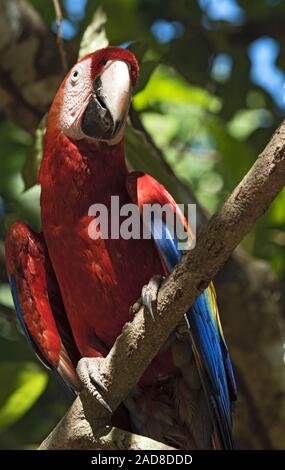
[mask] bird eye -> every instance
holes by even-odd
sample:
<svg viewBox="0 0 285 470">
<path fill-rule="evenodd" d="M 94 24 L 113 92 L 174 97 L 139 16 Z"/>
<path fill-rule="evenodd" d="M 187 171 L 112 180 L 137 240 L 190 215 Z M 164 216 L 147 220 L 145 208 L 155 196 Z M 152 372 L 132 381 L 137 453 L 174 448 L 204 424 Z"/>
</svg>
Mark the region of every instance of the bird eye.
<svg viewBox="0 0 285 470">
<path fill-rule="evenodd" d="M 77 69 L 73 70 L 73 71 L 71 75 L 71 81 L 73 84 L 77 83 L 78 79 L 80 75 L 80 73 L 78 69 Z"/>
</svg>

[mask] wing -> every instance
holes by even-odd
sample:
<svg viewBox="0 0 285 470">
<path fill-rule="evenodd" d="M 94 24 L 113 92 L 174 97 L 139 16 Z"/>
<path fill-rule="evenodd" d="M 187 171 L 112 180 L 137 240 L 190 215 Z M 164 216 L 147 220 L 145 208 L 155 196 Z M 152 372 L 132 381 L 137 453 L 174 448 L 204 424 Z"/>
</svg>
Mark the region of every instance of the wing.
<svg viewBox="0 0 285 470">
<path fill-rule="evenodd" d="M 43 236 L 32 231 L 29 227 L 22 223 L 16 222 L 10 228 L 7 235 L 5 250 L 8 276 L 17 316 L 22 330 L 37 356 L 45 366 L 56 371 L 59 376 L 72 391 L 78 391 L 80 387 L 75 368 L 80 356 L 76 347 L 65 313 L 58 286 L 48 255 Z"/>
<path fill-rule="evenodd" d="M 214 288 L 212 283 L 197 299 L 185 316 L 189 324 L 193 350 L 200 377 L 205 394 L 213 424 L 220 447 L 227 449 L 233 449 L 232 428 L 232 416 L 231 401 L 236 400 L 236 385 L 227 347 L 221 327 Z M 127 188 L 131 197 L 141 210 L 144 204 L 152 204 L 159 203 L 162 207 L 165 203 L 176 214 L 182 225 L 188 228 L 190 244 L 193 240 L 193 235 L 180 209 L 165 188 L 149 175 L 135 172 L 128 175 Z M 154 215 L 149 221 L 149 229 L 155 241 L 160 256 L 167 271 L 171 271 L 180 259 L 182 255 L 179 245 L 179 241 L 166 219 L 161 222 L 161 218 Z"/>
</svg>

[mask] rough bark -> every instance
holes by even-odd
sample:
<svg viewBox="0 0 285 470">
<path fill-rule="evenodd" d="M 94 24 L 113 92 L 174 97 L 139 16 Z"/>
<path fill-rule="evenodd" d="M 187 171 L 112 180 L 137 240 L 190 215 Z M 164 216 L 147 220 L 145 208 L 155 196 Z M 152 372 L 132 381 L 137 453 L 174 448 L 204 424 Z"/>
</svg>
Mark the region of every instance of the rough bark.
<svg viewBox="0 0 285 470">
<path fill-rule="evenodd" d="M 68 412 L 58 424 L 49 436 L 43 442 L 38 450 L 62 450 L 66 449 L 73 450 L 126 450 L 130 449 L 135 450 L 169 450 L 174 449 L 161 443 L 148 438 L 124 431 L 120 429 L 111 426 L 99 427 L 94 424 L 92 427 L 92 422 L 86 420 L 82 405 L 80 398 L 77 398 Z"/>
<path fill-rule="evenodd" d="M 236 427 L 236 439 L 239 446 L 250 448 L 284 448 L 284 403 L 284 363 L 280 356 L 282 345 L 282 314 L 284 314 L 284 304 L 281 300 L 281 287 L 274 278 L 268 265 L 234 253 L 219 275 L 217 281 L 219 303 L 224 327 L 234 362 L 238 369 L 239 400 L 235 419 Z M 55 37 L 45 26 L 40 16 L 24 0 L 0 0 L 0 101 L 7 115 L 21 127 L 33 132 L 42 116 L 46 111 L 63 76 L 62 68 Z M 181 184 L 181 194 L 186 198 L 180 202 L 193 202 L 192 195 Z M 70 42 L 66 50 L 70 62 L 76 60 L 77 50 L 70 47 Z M 1 281 L 5 277 L 2 261 L 0 265 Z M 157 158 L 165 165 L 162 154 L 158 151 Z M 201 217 L 205 220 L 203 213 L 199 210 Z"/>
</svg>

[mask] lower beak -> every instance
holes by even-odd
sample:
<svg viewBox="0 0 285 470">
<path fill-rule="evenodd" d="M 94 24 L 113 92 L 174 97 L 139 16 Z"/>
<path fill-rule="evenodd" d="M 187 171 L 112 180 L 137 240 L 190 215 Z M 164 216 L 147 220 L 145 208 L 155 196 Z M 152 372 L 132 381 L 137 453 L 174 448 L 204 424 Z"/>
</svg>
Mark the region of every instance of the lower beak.
<svg viewBox="0 0 285 470">
<path fill-rule="evenodd" d="M 120 131 L 125 123 L 129 107 L 131 92 L 131 80 L 128 66 L 125 62 L 116 60 L 107 63 L 101 76 L 96 78 L 93 85 L 94 92 L 91 97 L 82 117 L 81 126 L 82 132 L 89 137 L 100 140 L 113 141 L 118 141 L 120 136 Z"/>
<path fill-rule="evenodd" d="M 83 114 L 81 124 L 81 128 L 84 134 L 89 137 L 101 140 L 110 140 L 115 133 L 115 124 L 113 120 L 112 116 L 109 110 L 100 103 L 96 97 L 96 95 L 92 95 L 88 104 Z"/>
</svg>

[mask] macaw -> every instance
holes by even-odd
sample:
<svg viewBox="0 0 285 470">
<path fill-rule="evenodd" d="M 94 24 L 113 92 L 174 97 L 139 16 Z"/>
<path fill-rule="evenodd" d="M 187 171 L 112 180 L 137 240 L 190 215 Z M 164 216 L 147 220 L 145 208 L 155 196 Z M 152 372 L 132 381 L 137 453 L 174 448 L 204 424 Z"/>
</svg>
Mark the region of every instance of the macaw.
<svg viewBox="0 0 285 470">
<path fill-rule="evenodd" d="M 163 237 L 155 237 L 157 222 L 154 217 L 149 228 L 153 237 L 136 239 L 89 237 L 88 226 L 97 216 L 88 212 L 90 206 L 95 203 L 103 204 L 110 210 L 111 196 L 119 196 L 120 207 L 129 203 L 136 203 L 140 210 L 148 203 L 168 204 L 182 218 L 176 203 L 163 186 L 150 175 L 128 171 L 125 161 L 124 144 L 124 133 L 132 92 L 138 76 L 138 62 L 129 50 L 115 47 L 107 47 L 88 55 L 75 64 L 64 79 L 55 97 L 49 112 L 44 143 L 44 153 L 40 171 L 42 233 L 37 233 L 21 222 L 14 223 L 9 229 L 6 242 L 7 271 L 17 314 L 22 328 L 41 361 L 56 372 L 72 390 L 79 391 L 82 385 L 77 367 L 80 358 L 102 358 L 107 354 L 129 317 L 130 308 L 140 296 L 143 288 L 151 279 L 164 276 L 171 271 L 182 255 L 174 234 L 169 236 L 169 226 L 163 221 Z M 232 449 L 232 403 L 236 397 L 236 387 L 229 354 L 220 323 L 215 292 L 212 283 L 198 298 L 142 376 L 137 386 L 125 403 L 130 429 L 181 449 Z M 150 303 L 144 294 L 146 310 L 153 314 Z"/>
</svg>

